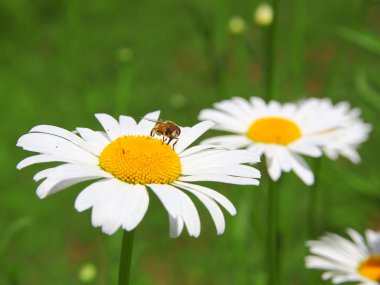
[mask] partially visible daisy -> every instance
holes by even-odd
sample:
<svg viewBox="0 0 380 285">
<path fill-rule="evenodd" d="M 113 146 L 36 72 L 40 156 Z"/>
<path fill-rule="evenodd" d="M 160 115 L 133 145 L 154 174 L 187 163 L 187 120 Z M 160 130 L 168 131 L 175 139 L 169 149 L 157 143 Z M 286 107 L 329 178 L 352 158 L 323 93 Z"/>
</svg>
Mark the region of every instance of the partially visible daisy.
<svg viewBox="0 0 380 285">
<path fill-rule="evenodd" d="M 75 202 L 75 208 L 80 212 L 92 207 L 92 224 L 96 227 L 102 227 L 102 231 L 107 234 L 112 234 L 120 228 L 131 231 L 141 222 L 147 210 L 149 202 L 148 188 L 157 196 L 169 214 L 170 234 L 173 238 L 179 236 L 185 226 L 190 236 L 199 236 L 201 228 L 199 216 L 194 204 L 185 192 L 189 192 L 199 199 L 209 211 L 215 223 L 218 234 L 222 234 L 225 227 L 224 217 L 218 203 L 232 215 L 236 214 L 235 208 L 227 198 L 212 189 L 192 183 L 196 181 L 210 181 L 246 185 L 258 185 L 259 171 L 252 167 L 242 164 L 259 162 L 258 156 L 250 152 L 238 150 L 233 151 L 210 145 L 188 147 L 214 124 L 208 121 L 202 122 L 190 128 L 182 128 L 182 132 L 175 146 L 164 143 L 160 137 L 153 137 L 149 135 L 159 117 L 158 111 L 146 115 L 139 123 L 129 116 L 120 116 L 119 121 L 106 114 L 95 114 L 106 132 L 94 131 L 87 128 L 77 128 L 76 133 L 54 126 L 42 125 L 34 127 L 30 132 L 19 139 L 17 145 L 26 150 L 39 153 L 25 159 L 18 164 L 17 168 L 20 169 L 33 164 L 47 162 L 64 162 L 61 165 L 43 170 L 34 176 L 35 181 L 44 180 L 37 188 L 37 194 L 41 199 L 80 182 L 97 179 L 80 193 Z"/>
<path fill-rule="evenodd" d="M 320 240 L 306 242 L 310 248 L 311 256 L 307 256 L 305 260 L 307 268 L 326 270 L 321 277 L 325 280 L 330 279 L 336 284 L 347 282 L 360 282 L 359 285 L 378 285 L 380 281 L 380 232 L 376 232 L 368 229 L 365 234 L 365 239 L 358 233 L 354 230 L 348 228 L 347 232 L 353 241 L 347 239 L 335 234 L 330 233 L 323 236 Z"/>
<path fill-rule="evenodd" d="M 366 136 L 353 134 L 359 128 L 361 133 L 368 134 L 368 126 L 357 119 L 357 109 L 349 110 L 344 103 L 336 106 L 326 106 L 326 101 L 308 100 L 298 103 L 291 103 L 281 104 L 275 101 L 266 102 L 259 97 L 251 97 L 249 101 L 239 97 L 235 97 L 230 100 L 226 100 L 214 104 L 215 109 L 204 109 L 198 117 L 202 120 L 210 120 L 216 123 L 214 129 L 236 133 L 232 135 L 219 136 L 205 140 L 205 144 L 216 144 L 234 149 L 245 148 L 260 155 L 265 155 L 269 175 L 275 182 L 279 179 L 282 172 L 294 171 L 308 186 L 314 183 L 314 174 L 301 155 L 312 157 L 321 157 L 325 151 L 331 158 L 340 154 L 351 157 L 354 161 L 358 159 L 354 155 L 358 143 L 362 142 Z"/>
<path fill-rule="evenodd" d="M 351 109 L 349 102 L 341 102 L 335 105 L 327 98 L 322 99 L 314 98 L 301 101 L 301 105 L 305 108 L 310 110 L 321 118 L 321 120 L 335 122 L 331 129 L 323 130 L 325 132 L 330 132 L 332 139 L 323 148 L 324 153 L 331 159 L 337 159 L 340 155 L 345 157 L 354 163 L 359 163 L 361 159 L 357 151 L 358 147 L 367 140 L 370 132 L 372 128 L 370 124 L 364 122 L 361 118 L 361 110 L 357 108 Z"/>
</svg>

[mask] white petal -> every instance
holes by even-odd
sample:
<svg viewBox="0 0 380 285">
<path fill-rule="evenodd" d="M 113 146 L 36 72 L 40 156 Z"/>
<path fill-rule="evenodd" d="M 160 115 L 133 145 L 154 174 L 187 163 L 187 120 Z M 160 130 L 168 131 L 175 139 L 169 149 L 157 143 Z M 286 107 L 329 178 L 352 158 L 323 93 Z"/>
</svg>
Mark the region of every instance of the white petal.
<svg viewBox="0 0 380 285">
<path fill-rule="evenodd" d="M 366 238 L 368 242 L 369 246 L 373 253 L 380 254 L 380 233 L 371 230 L 367 230 L 366 233 Z"/>
<path fill-rule="evenodd" d="M 294 171 L 301 179 L 306 185 L 312 185 L 314 182 L 314 174 L 306 163 L 303 158 L 302 158 L 296 154 L 293 153 L 292 156 L 292 168 Z"/>
<path fill-rule="evenodd" d="M 224 150 L 226 149 L 220 146 L 212 145 L 198 145 L 196 146 L 195 146 L 188 148 L 180 153 L 179 154 L 180 157 L 183 157 L 199 153 L 205 150 L 213 149 Z"/>
<path fill-rule="evenodd" d="M 81 138 L 73 133 L 69 131 L 59 127 L 48 125 L 40 125 L 35 127 L 30 130 L 31 133 L 43 133 L 52 135 L 60 137 L 69 141 L 83 149 L 84 149 L 96 155 L 98 154 L 96 149 L 90 144 L 89 144 Z"/>
<path fill-rule="evenodd" d="M 369 254 L 367 245 L 366 245 L 364 240 L 362 236 L 356 231 L 352 229 L 348 229 L 347 232 L 350 236 L 352 239 L 360 249 L 363 253 L 368 254 Z"/>
<path fill-rule="evenodd" d="M 112 141 L 122 136 L 123 135 L 121 129 L 121 128 L 117 120 L 111 116 L 107 114 L 101 113 L 95 115 Z"/>
<path fill-rule="evenodd" d="M 289 145 L 288 146 L 289 149 L 293 150 L 293 151 L 301 154 L 306 155 L 313 157 L 320 157 L 322 154 L 322 152 L 320 148 L 314 145 L 303 143 L 301 142 L 303 141 L 297 141 L 299 142 L 295 142 Z"/>
<path fill-rule="evenodd" d="M 225 135 L 223 136 L 218 136 L 207 139 L 202 141 L 201 144 L 204 145 L 204 144 L 219 145 L 234 149 L 241 148 L 243 148 L 252 144 L 253 142 L 248 138 L 244 135 Z"/>
<path fill-rule="evenodd" d="M 253 111 L 249 105 L 250 111 L 247 115 L 247 112 L 242 112 L 241 108 L 238 103 L 231 101 L 233 100 L 225 100 L 214 104 L 215 108 L 216 108 L 232 116 L 237 118 L 241 121 L 247 122 L 245 123 L 248 124 L 251 122 L 251 117 L 250 115 Z"/>
<path fill-rule="evenodd" d="M 155 184 L 150 184 L 148 185 L 151 189 L 156 195 L 164 206 L 167 211 L 169 215 L 176 219 L 177 218 L 181 215 L 181 206 L 179 202 L 176 198 L 176 194 L 169 190 L 168 189 L 165 185 Z"/>
<path fill-rule="evenodd" d="M 53 135 L 40 133 L 30 133 L 20 137 L 16 145 L 26 150 L 30 151 L 35 152 L 54 155 L 59 157 L 63 157 L 69 160 L 77 161 L 85 164 L 92 165 L 97 165 L 98 161 L 98 157 L 83 149 L 76 145 L 71 142 L 59 137 Z"/>
<path fill-rule="evenodd" d="M 218 166 L 220 167 L 209 167 L 208 165 L 204 165 L 202 166 L 191 168 L 186 168 L 184 165 L 182 168 L 182 175 L 190 175 L 209 174 L 213 174 L 228 175 L 244 177 L 251 178 L 260 178 L 261 176 L 260 171 L 252 167 L 244 165 Z"/>
<path fill-rule="evenodd" d="M 124 135 L 138 135 L 138 130 L 136 121 L 131 117 L 129 116 L 120 116 L 119 119 L 121 130 Z"/>
<path fill-rule="evenodd" d="M 159 119 L 160 113 L 160 111 L 157 111 L 146 114 L 142 119 L 141 119 L 137 126 L 139 135 L 150 135 L 151 130 L 153 129 Z"/>
<path fill-rule="evenodd" d="M 280 165 L 280 168 L 285 172 L 290 172 L 290 171 L 292 167 L 291 160 L 292 160 L 291 155 L 288 149 L 284 147 L 278 147 L 277 150 L 277 158 Z"/>
<path fill-rule="evenodd" d="M 259 181 L 256 179 L 241 177 L 229 176 L 225 175 L 213 174 L 199 174 L 201 175 L 183 176 L 179 177 L 179 181 L 193 182 L 194 181 L 209 181 L 227 183 L 241 185 L 259 185 Z"/>
<path fill-rule="evenodd" d="M 180 153 L 190 145 L 204 133 L 214 125 L 214 123 L 209 121 L 204 121 L 199 123 L 194 126 L 188 131 L 180 136 L 178 142 L 175 147 L 175 152 Z"/>
<path fill-rule="evenodd" d="M 42 182 L 38 187 L 36 191 L 37 196 L 41 199 L 45 198 L 49 195 L 51 195 L 67 188 L 73 185 L 86 181 L 94 179 L 94 177 L 90 176 L 85 176 L 87 177 L 82 177 L 68 178 L 64 180 L 47 179 Z"/>
<path fill-rule="evenodd" d="M 97 166 L 91 166 L 76 164 L 67 163 L 63 164 L 51 168 L 45 169 L 39 172 L 32 178 L 36 181 L 40 180 L 44 178 L 57 179 L 62 179 L 73 178 L 81 176 L 88 176 L 86 175 L 109 178 L 114 176 L 109 173 L 104 171 Z"/>
<path fill-rule="evenodd" d="M 202 186 L 194 184 L 183 182 L 177 181 L 172 184 L 178 187 L 182 188 L 186 190 L 194 190 L 206 195 L 213 199 L 225 208 L 231 215 L 235 215 L 236 214 L 236 210 L 233 204 L 224 196 L 218 192 L 209 188 Z"/>
<path fill-rule="evenodd" d="M 102 151 L 111 141 L 103 135 L 98 132 L 92 130 L 87 128 L 78 128 L 75 130 L 77 130 L 81 137 L 95 148 L 97 152 L 96 155 L 99 156 Z"/>
<path fill-rule="evenodd" d="M 177 218 L 182 217 L 190 236 L 198 237 L 200 233 L 200 221 L 198 213 L 193 203 L 189 197 L 181 191 L 174 187 L 169 185 L 162 184 L 149 184 L 148 186 L 152 189 L 164 205 L 167 210 L 172 217 L 176 219 Z"/>
<path fill-rule="evenodd" d="M 37 195 L 42 199 L 49 195 L 53 194 L 70 186 L 81 182 L 98 178 L 109 178 L 113 176 L 99 169 L 89 167 L 81 165 L 71 164 L 65 164 L 56 167 L 44 170 L 40 172 L 35 175 L 35 179 L 38 180 L 47 177 L 47 179 L 40 184 L 37 189 Z"/>
<path fill-rule="evenodd" d="M 116 230 L 122 226 L 125 230 L 129 231 L 135 228 L 141 221 L 147 210 L 149 202 L 149 198 L 145 187 L 141 185 L 133 185 L 125 183 L 117 179 L 107 179 L 93 184 L 83 190 L 77 198 L 75 204 L 75 208 L 80 212 L 93 206 L 92 215 L 92 220 L 93 226 L 97 227 L 102 226 L 102 231 L 108 234 L 113 234 Z"/>
<path fill-rule="evenodd" d="M 223 234 L 225 227 L 225 223 L 224 216 L 222 212 L 219 207 L 214 200 L 205 195 L 200 192 L 190 189 L 186 190 L 194 194 L 205 206 L 208 210 L 215 224 L 217 232 L 218 235 Z"/>
<path fill-rule="evenodd" d="M 221 129 L 226 131 L 230 131 L 236 133 L 244 133 L 248 130 L 248 125 L 245 123 L 239 120 L 235 117 L 230 116 L 222 112 L 215 110 L 209 109 L 205 109 L 200 112 L 199 119 L 205 121 L 209 120 L 214 122 L 217 124 L 212 128 L 217 129 Z"/>
<path fill-rule="evenodd" d="M 110 179 L 104 179 L 93 183 L 80 192 L 80 193 L 77 197 L 75 203 L 75 209 L 80 212 L 81 212 L 90 208 L 104 199 L 104 195 L 107 195 Z"/>
<path fill-rule="evenodd" d="M 227 151 L 222 151 L 207 153 L 200 155 L 196 157 L 191 155 L 183 158 L 181 158 L 181 164 L 185 166 L 190 168 L 207 164 L 207 165 L 211 167 L 224 166 L 229 166 L 233 164 L 248 163 L 256 163 L 260 161 L 260 158 L 254 153 L 250 151 L 242 150 L 231 150 Z"/>
<path fill-rule="evenodd" d="M 179 236 L 182 232 L 184 224 L 184 222 L 182 218 L 181 217 L 175 218 L 174 219 L 171 215 L 167 215 L 169 216 L 170 227 L 170 231 L 169 234 L 171 238 L 175 238 Z"/>
<path fill-rule="evenodd" d="M 268 173 L 270 177 L 271 177 L 273 181 L 278 181 L 281 175 L 281 171 L 280 164 L 277 158 L 275 157 L 267 157 L 267 163 Z"/>
<path fill-rule="evenodd" d="M 80 163 L 80 162 L 65 158 L 52 155 L 42 154 L 38 155 L 36 155 L 28 157 L 23 160 L 17 164 L 16 168 L 20 170 L 21 169 L 28 166 L 39 163 L 52 162 L 59 162 L 76 163 Z"/>
</svg>

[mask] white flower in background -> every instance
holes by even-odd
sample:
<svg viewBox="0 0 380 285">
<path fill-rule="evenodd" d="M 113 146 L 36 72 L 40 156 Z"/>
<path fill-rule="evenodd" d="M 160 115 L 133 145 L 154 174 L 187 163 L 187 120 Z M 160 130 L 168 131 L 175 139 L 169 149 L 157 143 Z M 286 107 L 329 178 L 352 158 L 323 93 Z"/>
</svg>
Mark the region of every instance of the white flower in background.
<svg viewBox="0 0 380 285">
<path fill-rule="evenodd" d="M 103 114 L 96 115 L 106 132 L 95 131 L 85 128 L 77 128 L 77 134 L 55 126 L 41 125 L 33 128 L 30 132 L 19 139 L 17 145 L 26 150 L 39 153 L 25 159 L 18 164 L 17 168 L 20 169 L 33 164 L 47 162 L 63 162 L 64 164 L 41 171 L 34 176 L 35 181 L 46 179 L 37 187 L 37 194 L 41 199 L 80 182 L 97 179 L 80 193 L 75 202 L 75 208 L 80 212 L 92 207 L 92 224 L 96 227 L 102 227 L 103 233 L 112 234 L 120 228 L 131 231 L 141 222 L 147 210 L 149 201 L 147 188 L 157 195 L 169 214 L 171 237 L 179 236 L 185 224 L 190 236 L 199 236 L 201 228 L 198 212 L 190 198 L 183 192 L 189 192 L 198 198 L 209 211 L 215 223 L 218 234 L 222 234 L 225 227 L 224 217 L 218 203 L 234 216 L 236 212 L 235 208 L 229 200 L 214 190 L 192 183 L 196 181 L 210 181 L 246 185 L 258 185 L 259 171 L 252 167 L 242 164 L 259 162 L 258 156 L 250 152 L 240 150 L 232 151 L 209 145 L 205 145 L 189 147 L 194 141 L 212 126 L 212 122 L 202 122 L 190 128 L 181 128 L 182 132 L 175 146 L 164 144 L 161 138 L 151 137 L 150 133 L 155 124 L 159 117 L 159 112 L 148 113 L 138 124 L 130 116 L 120 116 L 119 122 L 109 115 Z"/>
<path fill-rule="evenodd" d="M 270 26 L 273 20 L 273 11 L 272 6 L 268 3 L 263 2 L 263 3 L 260 4 L 255 11 L 253 17 L 253 19 L 258 25 L 263 26 Z"/>
<path fill-rule="evenodd" d="M 367 230 L 365 240 L 360 234 L 349 228 L 348 233 L 352 240 L 347 239 L 335 234 L 330 233 L 323 236 L 320 240 L 307 242 L 311 253 L 314 255 L 307 256 L 305 260 L 307 268 L 319 269 L 327 271 L 322 276 L 323 280 L 332 279 L 333 283 L 338 284 L 346 282 L 360 282 L 359 285 L 378 285 L 380 281 L 380 232 L 376 232 L 371 230 Z"/>
<path fill-rule="evenodd" d="M 253 97 L 248 101 L 239 97 L 234 98 L 214 104 L 215 109 L 204 109 L 198 117 L 202 120 L 210 120 L 216 123 L 214 129 L 235 133 L 235 135 L 227 135 L 214 137 L 204 141 L 205 144 L 214 144 L 234 149 L 245 148 L 259 155 L 265 155 L 269 175 L 275 182 L 279 179 L 282 172 L 294 171 L 308 186 L 314 183 L 314 177 L 313 173 L 301 155 L 316 157 L 323 155 L 323 150 L 329 153 L 343 153 L 343 148 L 339 148 L 343 141 L 347 141 L 355 135 L 350 134 L 338 144 L 336 130 L 347 122 L 343 122 L 337 109 L 329 109 L 325 112 L 322 108 L 313 108 L 313 104 L 306 101 L 298 104 L 292 103 L 281 104 L 275 101 L 267 103 L 259 97 Z M 349 129 L 338 129 L 343 133 L 348 133 Z"/>
<path fill-rule="evenodd" d="M 309 112 L 320 118 L 326 124 L 332 124 L 330 129 L 323 130 L 323 132 L 329 132 L 332 138 L 323 148 L 324 153 L 331 159 L 337 159 L 340 155 L 347 158 L 354 163 L 359 163 L 361 159 L 357 151 L 357 148 L 368 139 L 369 134 L 372 128 L 370 124 L 364 123 L 360 117 L 361 113 L 360 109 L 356 108 L 351 109 L 350 104 L 346 102 L 341 102 L 335 105 L 327 98 L 322 99 L 312 98 L 301 102 L 302 107 L 311 111 Z"/>
</svg>

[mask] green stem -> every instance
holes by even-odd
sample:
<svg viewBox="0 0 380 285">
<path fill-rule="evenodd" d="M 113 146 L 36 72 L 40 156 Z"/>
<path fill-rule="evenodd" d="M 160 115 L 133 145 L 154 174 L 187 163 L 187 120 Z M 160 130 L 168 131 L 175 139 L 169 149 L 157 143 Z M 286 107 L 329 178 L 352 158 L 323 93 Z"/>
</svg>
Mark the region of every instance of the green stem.
<svg viewBox="0 0 380 285">
<path fill-rule="evenodd" d="M 131 261 L 133 245 L 134 235 L 134 230 L 133 230 L 129 232 L 124 230 L 123 235 L 121 253 L 120 257 L 119 274 L 119 280 L 118 285 L 129 285 L 130 275 Z"/>
<path fill-rule="evenodd" d="M 277 88 L 278 84 L 277 71 L 277 59 L 276 52 L 277 40 L 278 12 L 278 8 L 277 10 L 279 0 L 273 0 L 272 3 L 273 15 L 274 15 L 272 23 L 268 28 L 268 32 L 266 36 L 265 50 L 266 66 L 266 88 L 267 100 L 278 99 L 278 93 Z"/>
<path fill-rule="evenodd" d="M 319 185 L 320 179 L 319 175 L 321 164 L 321 160 L 322 159 L 318 158 L 314 160 L 314 166 L 313 168 L 315 176 L 315 181 L 311 188 L 309 192 L 309 199 L 308 204 L 309 202 L 308 213 L 308 226 L 309 238 L 315 238 L 318 231 L 318 214 L 319 194 Z"/>
<path fill-rule="evenodd" d="M 294 16 L 292 38 L 292 42 L 291 55 L 292 59 L 291 70 L 292 78 L 295 78 L 294 85 L 294 94 L 298 97 L 303 96 L 305 87 L 305 38 L 307 26 L 307 4 L 305 0 L 294 0 Z"/>
<path fill-rule="evenodd" d="M 132 87 L 134 71 L 132 64 L 128 63 L 124 63 L 121 67 L 119 72 L 119 76 L 116 89 L 116 96 L 115 113 L 119 115 L 120 114 L 127 113 L 127 111 L 130 111 L 130 99 L 132 95 Z"/>
<path fill-rule="evenodd" d="M 280 261 L 279 258 L 278 234 L 279 230 L 279 220 L 278 222 L 279 214 L 279 203 L 278 188 L 274 187 L 275 183 L 271 180 L 269 180 L 268 191 L 267 222 L 268 226 L 267 239 L 267 254 L 268 262 L 267 266 L 268 274 L 268 285 L 278 285 L 280 281 L 279 270 Z"/>
</svg>

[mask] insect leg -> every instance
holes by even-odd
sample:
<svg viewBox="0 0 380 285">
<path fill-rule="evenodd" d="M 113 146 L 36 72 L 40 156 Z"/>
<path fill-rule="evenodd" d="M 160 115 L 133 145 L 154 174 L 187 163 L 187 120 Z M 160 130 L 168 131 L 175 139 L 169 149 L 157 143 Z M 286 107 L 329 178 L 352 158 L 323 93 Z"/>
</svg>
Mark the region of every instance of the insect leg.
<svg viewBox="0 0 380 285">
<path fill-rule="evenodd" d="M 173 143 L 173 150 L 174 148 L 174 147 L 178 141 L 178 138 L 174 138 L 177 140 Z"/>
</svg>

